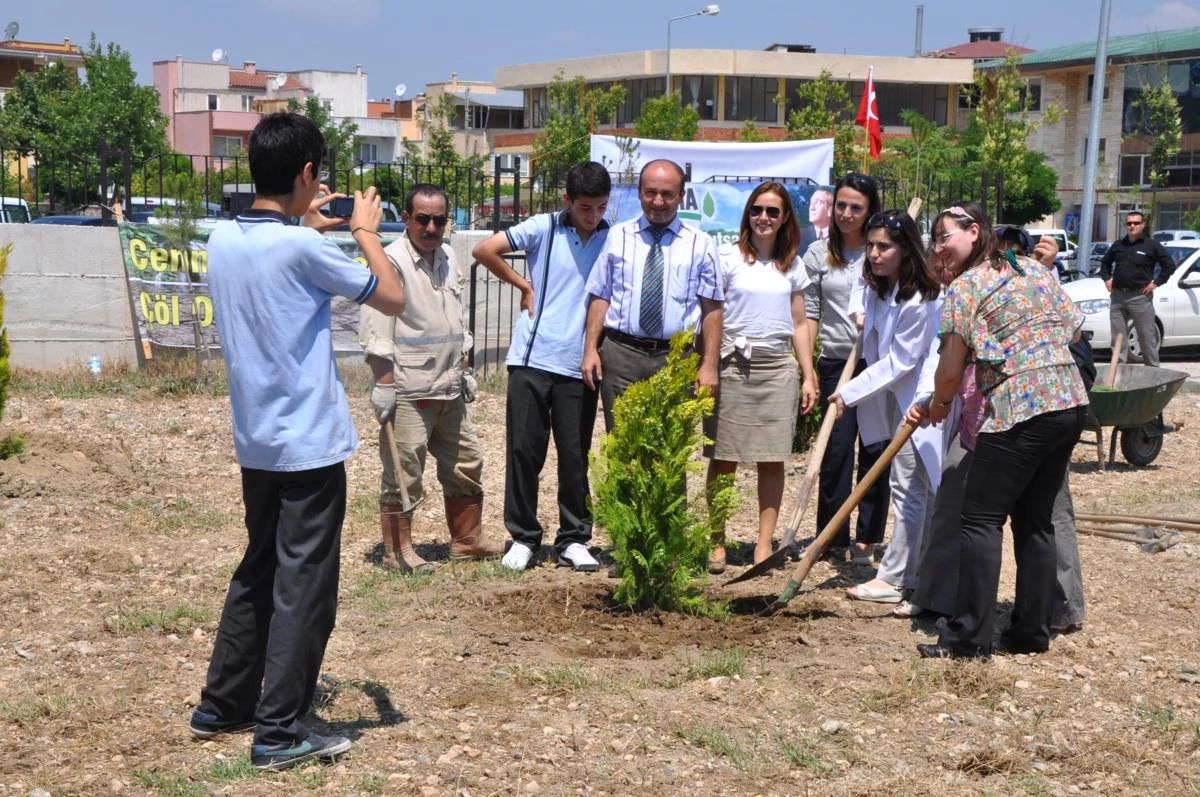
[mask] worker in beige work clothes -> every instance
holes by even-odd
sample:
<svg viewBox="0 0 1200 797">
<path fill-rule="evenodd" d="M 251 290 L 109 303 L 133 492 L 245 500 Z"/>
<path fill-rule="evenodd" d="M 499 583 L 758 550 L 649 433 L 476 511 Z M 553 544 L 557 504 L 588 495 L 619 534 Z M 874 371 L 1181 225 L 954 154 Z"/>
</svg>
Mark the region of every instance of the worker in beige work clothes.
<svg viewBox="0 0 1200 797">
<path fill-rule="evenodd" d="M 360 316 L 360 339 L 375 381 L 371 394 L 372 407 L 380 424 L 392 423 L 398 448 L 400 474 L 396 474 L 383 426 L 379 432 L 382 467 L 380 506 L 383 551 L 378 563 L 387 568 L 407 571 L 432 569 L 433 565 L 417 555 L 411 543 L 412 509 L 423 497 L 422 479 L 427 452 L 435 458 L 451 535 L 451 559 L 476 559 L 500 556 L 501 545 L 484 541 L 482 529 L 482 454 L 467 410 L 464 389 L 465 356 L 471 345 L 464 318 L 468 282 L 450 247 L 442 243 L 448 219 L 446 194 L 439 186 L 418 183 L 406 195 L 402 219 L 407 224 L 405 235 L 385 248 L 405 286 L 409 300 L 403 313 L 391 318 L 364 306 Z M 402 479 L 410 503 L 406 509 L 397 479 Z"/>
</svg>

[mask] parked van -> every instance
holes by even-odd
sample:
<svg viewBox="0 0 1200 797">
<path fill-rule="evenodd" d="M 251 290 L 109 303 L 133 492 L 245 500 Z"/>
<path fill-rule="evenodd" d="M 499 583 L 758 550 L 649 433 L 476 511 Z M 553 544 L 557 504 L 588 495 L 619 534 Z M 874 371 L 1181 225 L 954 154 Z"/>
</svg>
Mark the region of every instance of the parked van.
<svg viewBox="0 0 1200 797">
<path fill-rule="evenodd" d="M 18 198 L 0 197 L 0 223 L 28 223 L 31 219 L 31 215 L 29 207 L 26 201 Z"/>
</svg>

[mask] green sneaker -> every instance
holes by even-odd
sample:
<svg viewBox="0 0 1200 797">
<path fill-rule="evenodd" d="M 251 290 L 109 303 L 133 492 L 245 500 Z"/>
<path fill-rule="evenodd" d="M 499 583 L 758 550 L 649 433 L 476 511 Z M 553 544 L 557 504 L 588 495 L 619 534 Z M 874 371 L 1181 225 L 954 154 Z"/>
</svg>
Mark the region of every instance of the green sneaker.
<svg viewBox="0 0 1200 797">
<path fill-rule="evenodd" d="M 251 760 L 254 767 L 263 770 L 283 770 L 305 761 L 320 758 L 332 758 L 349 750 L 352 744 L 349 739 L 338 736 L 323 737 L 316 734 L 310 734 L 305 739 L 293 744 L 265 745 L 256 744 L 251 746 Z"/>
</svg>

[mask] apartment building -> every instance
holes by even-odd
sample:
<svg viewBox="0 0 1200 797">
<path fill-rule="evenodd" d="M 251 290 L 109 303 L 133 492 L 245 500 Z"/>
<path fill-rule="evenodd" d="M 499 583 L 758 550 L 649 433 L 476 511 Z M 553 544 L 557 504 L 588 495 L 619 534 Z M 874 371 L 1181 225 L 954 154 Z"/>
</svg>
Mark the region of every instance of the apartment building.
<svg viewBox="0 0 1200 797">
<path fill-rule="evenodd" d="M 1107 61 L 1102 102 L 1096 194 L 1095 239 L 1112 240 L 1122 234 L 1121 220 L 1125 211 L 1149 206 L 1151 190 L 1155 192 L 1155 227 L 1161 229 L 1187 227 L 1186 218 L 1200 203 L 1200 64 L 1200 27 L 1108 38 Z M 1059 175 L 1058 194 L 1063 207 L 1055 216 L 1056 225 L 1070 229 L 1077 224 L 1083 198 L 1084 162 L 1094 91 L 1095 40 L 1024 54 L 1018 64 L 1035 92 L 1035 115 L 1054 104 L 1062 114 L 1058 124 L 1044 124 L 1030 137 L 1029 147 L 1047 154 L 1047 162 Z M 1150 146 L 1136 102 L 1142 86 L 1160 83 L 1166 77 L 1179 103 L 1183 134 L 1180 153 L 1168 170 L 1167 187 L 1152 190 L 1146 158 Z M 983 62 L 982 68 L 995 67 L 998 62 Z"/>
<path fill-rule="evenodd" d="M 244 153 L 250 133 L 263 114 L 285 108 L 290 99 L 302 104 L 311 97 L 317 98 L 334 119 L 350 119 L 357 127 L 356 142 L 361 160 L 390 162 L 400 154 L 401 121 L 394 111 L 389 112 L 368 100 L 367 75 L 359 64 L 353 71 L 308 69 L 288 71 L 259 69 L 255 61 L 245 60 L 240 68 L 230 66 L 217 57 L 209 61 L 189 61 L 179 56 L 172 60 L 154 62 L 153 69 L 154 86 L 159 91 L 160 109 L 168 117 L 168 142 L 175 151 L 194 156 L 229 157 Z"/>
</svg>

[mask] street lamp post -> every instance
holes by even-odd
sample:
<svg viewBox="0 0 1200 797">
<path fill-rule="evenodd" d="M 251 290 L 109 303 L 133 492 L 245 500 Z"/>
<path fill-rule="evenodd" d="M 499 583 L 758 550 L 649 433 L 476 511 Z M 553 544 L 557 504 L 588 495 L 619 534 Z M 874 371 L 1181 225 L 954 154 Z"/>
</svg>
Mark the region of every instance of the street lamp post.
<svg viewBox="0 0 1200 797">
<path fill-rule="evenodd" d="M 694 12 L 669 19 L 667 23 L 666 77 L 665 93 L 669 95 L 671 92 L 671 24 L 676 21 L 696 16 L 714 16 L 720 13 L 720 9 L 719 4 L 706 4 L 702 9 Z"/>
</svg>

